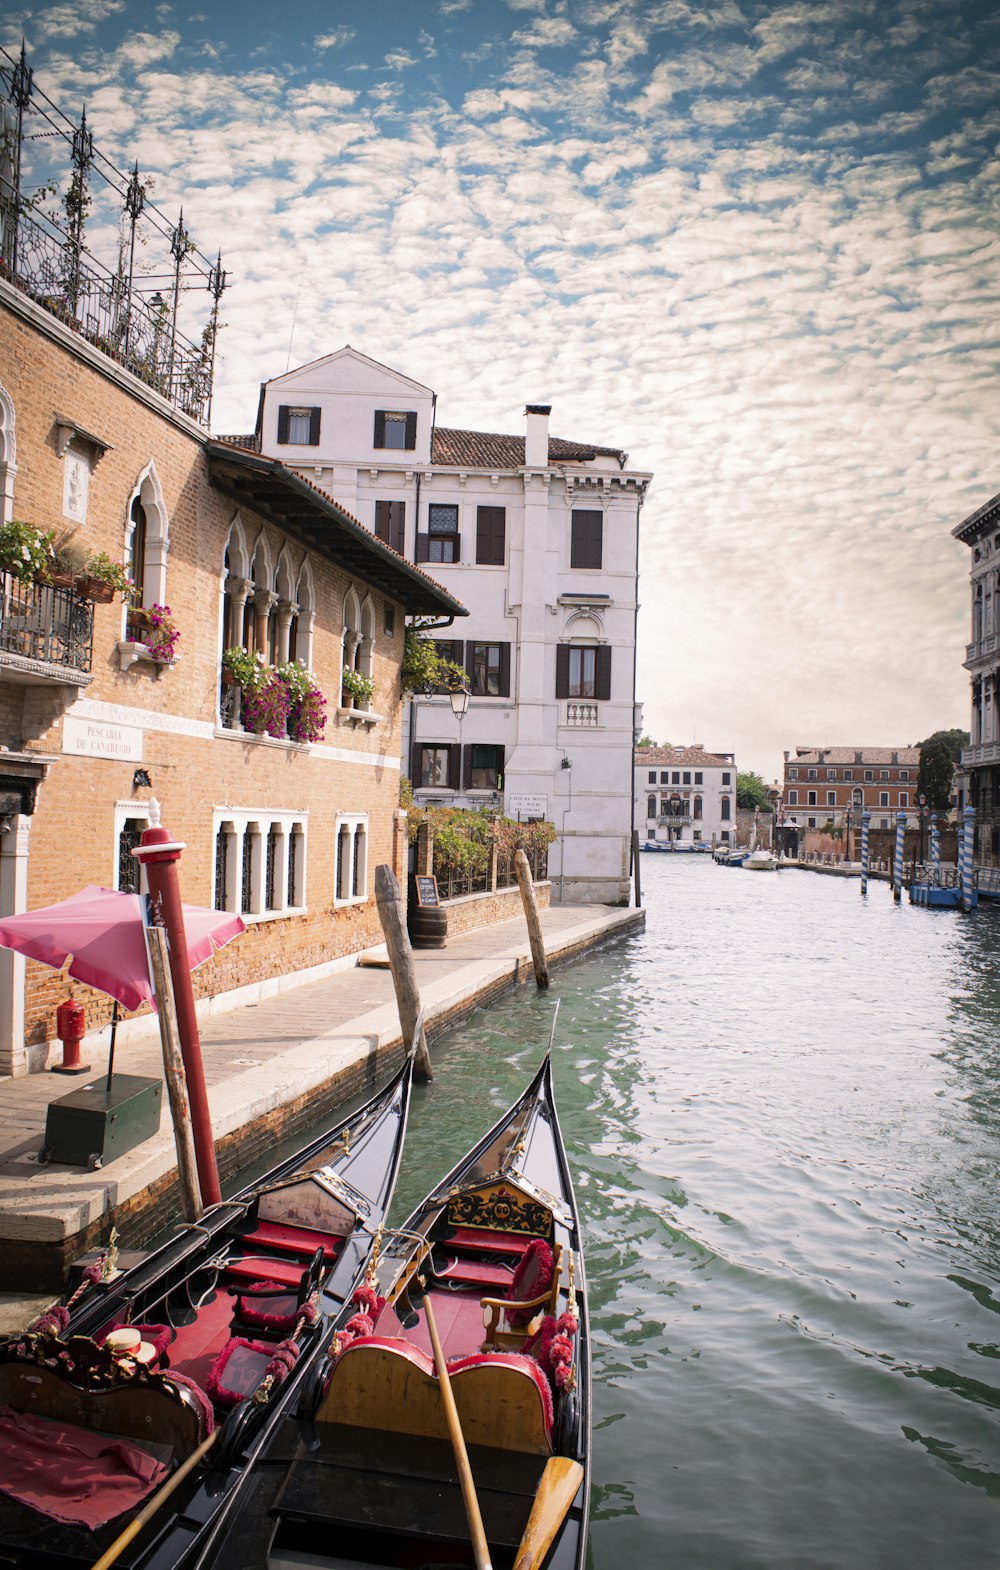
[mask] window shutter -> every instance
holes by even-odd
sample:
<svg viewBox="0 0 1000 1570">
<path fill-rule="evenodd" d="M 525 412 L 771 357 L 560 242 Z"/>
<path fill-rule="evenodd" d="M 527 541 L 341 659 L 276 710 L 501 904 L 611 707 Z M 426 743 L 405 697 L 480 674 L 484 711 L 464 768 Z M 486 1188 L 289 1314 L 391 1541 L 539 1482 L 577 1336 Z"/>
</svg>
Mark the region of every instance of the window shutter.
<svg viewBox="0 0 1000 1570">
<path fill-rule="evenodd" d="M 461 749 L 462 756 L 461 765 L 461 790 L 467 790 L 471 788 L 472 762 L 472 744 L 465 744 Z"/>
<path fill-rule="evenodd" d="M 405 442 L 405 450 L 414 450 L 416 445 L 417 414 L 414 410 L 406 413 Z"/>
<path fill-rule="evenodd" d="M 471 640 L 465 640 L 465 648 L 464 667 L 466 674 L 468 690 L 470 694 L 476 692 L 475 681 L 475 642 Z M 458 660 L 461 664 L 461 656 Z"/>
<path fill-rule="evenodd" d="M 610 647 L 598 647 L 596 651 L 595 668 L 595 695 L 598 700 L 610 701 L 611 691 L 611 661 L 612 651 Z"/>
<path fill-rule="evenodd" d="M 499 692 L 500 696 L 506 697 L 510 696 L 510 642 L 500 644 Z"/>
<path fill-rule="evenodd" d="M 420 777 L 421 771 L 421 744 L 415 741 L 412 746 L 411 761 L 411 785 L 415 788 L 419 788 L 421 781 Z"/>
<path fill-rule="evenodd" d="M 461 790 L 461 747 L 457 744 L 451 744 L 449 748 L 448 771 L 448 787 L 457 791 Z"/>
<path fill-rule="evenodd" d="M 405 502 L 399 501 L 390 503 L 388 542 L 400 555 L 404 554 L 405 526 Z"/>
<path fill-rule="evenodd" d="M 289 415 L 289 406 L 281 405 L 278 410 L 277 442 L 280 444 L 288 444 Z"/>
<path fill-rule="evenodd" d="M 375 512 L 375 536 L 386 543 L 390 543 L 390 511 L 392 503 L 384 501 L 376 501 Z"/>
<path fill-rule="evenodd" d="M 478 564 L 503 565 L 505 557 L 505 509 L 498 507 L 478 507 L 477 512 L 477 533 L 476 560 Z"/>
<path fill-rule="evenodd" d="M 321 409 L 318 407 L 311 407 L 310 414 L 309 445 L 315 446 L 319 445 L 320 435 Z"/>
<path fill-rule="evenodd" d="M 569 698 L 569 676 L 570 646 L 566 644 L 559 644 L 556 651 L 556 699 Z"/>
<path fill-rule="evenodd" d="M 460 536 L 456 534 L 452 538 L 454 542 L 453 552 L 451 558 L 451 563 L 458 563 L 461 558 L 461 540 Z"/>
<path fill-rule="evenodd" d="M 602 564 L 602 548 L 603 514 L 596 510 L 573 510 L 571 521 L 571 568 L 600 568 Z"/>
<path fill-rule="evenodd" d="M 381 449 L 385 447 L 385 411 L 380 410 L 376 410 L 374 416 L 374 427 L 373 444 L 374 448 Z"/>
<path fill-rule="evenodd" d="M 418 534 L 416 537 L 416 548 L 415 559 L 417 563 L 426 563 L 429 559 L 429 537 L 425 534 Z"/>
</svg>

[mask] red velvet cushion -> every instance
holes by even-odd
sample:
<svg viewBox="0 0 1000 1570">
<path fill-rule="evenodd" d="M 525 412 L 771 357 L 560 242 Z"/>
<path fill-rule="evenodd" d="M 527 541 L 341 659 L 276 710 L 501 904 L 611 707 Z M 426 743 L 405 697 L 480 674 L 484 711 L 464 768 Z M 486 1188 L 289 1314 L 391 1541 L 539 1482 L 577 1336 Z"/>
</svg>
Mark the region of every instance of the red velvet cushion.
<svg viewBox="0 0 1000 1570">
<path fill-rule="evenodd" d="M 238 1297 L 236 1309 L 237 1318 L 248 1327 L 276 1333 L 283 1333 L 294 1328 L 298 1314 L 299 1304 L 297 1295 L 288 1293 L 284 1286 L 269 1279 L 252 1283 L 252 1290 L 272 1289 L 269 1294 L 258 1297 Z"/>
<path fill-rule="evenodd" d="M 255 1391 L 274 1355 L 274 1346 L 234 1336 L 225 1346 L 213 1366 L 205 1382 L 205 1387 L 215 1404 L 223 1406 L 236 1405 Z"/>
<path fill-rule="evenodd" d="M 467 1228 L 457 1227 L 443 1240 L 448 1246 L 461 1250 L 474 1250 L 486 1253 L 492 1252 L 508 1254 L 515 1253 L 520 1255 L 524 1253 L 532 1240 L 531 1235 L 475 1228 Z"/>
<path fill-rule="evenodd" d="M 226 1266 L 226 1276 L 248 1287 L 261 1279 L 263 1273 L 281 1285 L 294 1289 L 299 1288 L 303 1275 L 303 1269 L 300 1263 L 291 1261 L 286 1264 L 279 1261 L 264 1260 L 253 1255 L 229 1261 Z"/>
<path fill-rule="evenodd" d="M 535 1239 L 526 1251 L 516 1271 L 507 1294 L 508 1300 L 512 1302 L 532 1300 L 546 1292 L 552 1283 L 553 1269 L 553 1255 L 549 1246 L 543 1239 Z M 529 1323 L 535 1311 L 531 1310 L 507 1310 L 507 1322 L 514 1328 L 522 1328 Z"/>
<path fill-rule="evenodd" d="M 343 1243 L 342 1237 L 276 1222 L 260 1221 L 253 1232 L 244 1235 L 242 1242 L 257 1247 L 264 1251 L 277 1251 L 311 1258 L 318 1247 L 323 1246 L 325 1263 L 335 1258 Z"/>
</svg>

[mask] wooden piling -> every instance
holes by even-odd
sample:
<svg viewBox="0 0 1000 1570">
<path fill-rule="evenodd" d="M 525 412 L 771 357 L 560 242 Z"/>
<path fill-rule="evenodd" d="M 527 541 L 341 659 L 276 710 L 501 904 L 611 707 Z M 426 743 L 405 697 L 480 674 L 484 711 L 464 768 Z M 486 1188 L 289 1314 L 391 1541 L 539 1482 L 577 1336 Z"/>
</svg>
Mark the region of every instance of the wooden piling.
<svg viewBox="0 0 1000 1570">
<path fill-rule="evenodd" d="M 179 1176 L 185 1216 L 188 1221 L 198 1221 L 203 1213 L 186 1080 L 174 996 L 170 977 L 168 938 L 164 927 L 155 926 L 146 928 L 148 949 L 157 1005 L 157 1013 L 168 1096 L 173 1124 Z"/>
<path fill-rule="evenodd" d="M 519 848 L 515 855 L 515 870 L 526 918 L 536 983 L 540 990 L 548 990 L 549 978 L 540 918 L 529 864 L 525 852 Z"/>
<path fill-rule="evenodd" d="M 381 863 L 375 870 L 375 889 L 377 905 L 386 943 L 404 1042 L 408 1045 L 416 1038 L 414 1067 L 415 1077 L 422 1082 L 430 1082 L 433 1076 L 423 1024 L 416 1030 L 421 1017 L 421 1006 L 412 951 L 407 934 L 400 888 L 391 868 Z"/>
</svg>

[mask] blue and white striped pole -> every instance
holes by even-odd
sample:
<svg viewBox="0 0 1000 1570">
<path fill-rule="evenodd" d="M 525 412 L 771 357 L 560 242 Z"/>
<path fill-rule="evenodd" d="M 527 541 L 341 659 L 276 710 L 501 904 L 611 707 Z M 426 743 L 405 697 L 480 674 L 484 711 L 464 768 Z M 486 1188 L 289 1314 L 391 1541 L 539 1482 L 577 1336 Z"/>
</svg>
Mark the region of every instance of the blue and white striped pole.
<svg viewBox="0 0 1000 1570">
<path fill-rule="evenodd" d="M 975 809 L 971 806 L 967 806 L 963 813 L 964 827 L 961 854 L 961 875 L 962 909 L 967 912 L 971 911 L 973 899 L 973 860 Z"/>
<path fill-rule="evenodd" d="M 907 816 L 905 812 L 898 812 L 896 822 L 896 834 L 893 864 L 893 898 L 898 903 L 901 899 L 903 876 L 903 862 L 905 829 Z"/>
<path fill-rule="evenodd" d="M 867 895 L 869 864 L 869 829 L 871 813 L 865 809 L 862 814 L 862 832 L 861 855 L 862 868 L 860 892 L 863 897 Z"/>
<path fill-rule="evenodd" d="M 931 882 L 937 887 L 940 882 L 940 836 L 937 815 L 932 813 L 930 819 L 930 847 L 931 869 Z"/>
</svg>

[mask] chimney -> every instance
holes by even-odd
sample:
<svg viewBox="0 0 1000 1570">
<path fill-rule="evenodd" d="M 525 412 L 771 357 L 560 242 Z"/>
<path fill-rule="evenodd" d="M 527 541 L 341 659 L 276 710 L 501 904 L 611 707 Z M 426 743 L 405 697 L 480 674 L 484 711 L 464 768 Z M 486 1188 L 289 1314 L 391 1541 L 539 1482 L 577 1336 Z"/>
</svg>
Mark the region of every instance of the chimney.
<svg viewBox="0 0 1000 1570">
<path fill-rule="evenodd" d="M 525 466 L 531 468 L 542 468 L 548 466 L 548 421 L 552 406 L 544 405 L 528 405 L 525 409 L 526 421 Z"/>
</svg>

